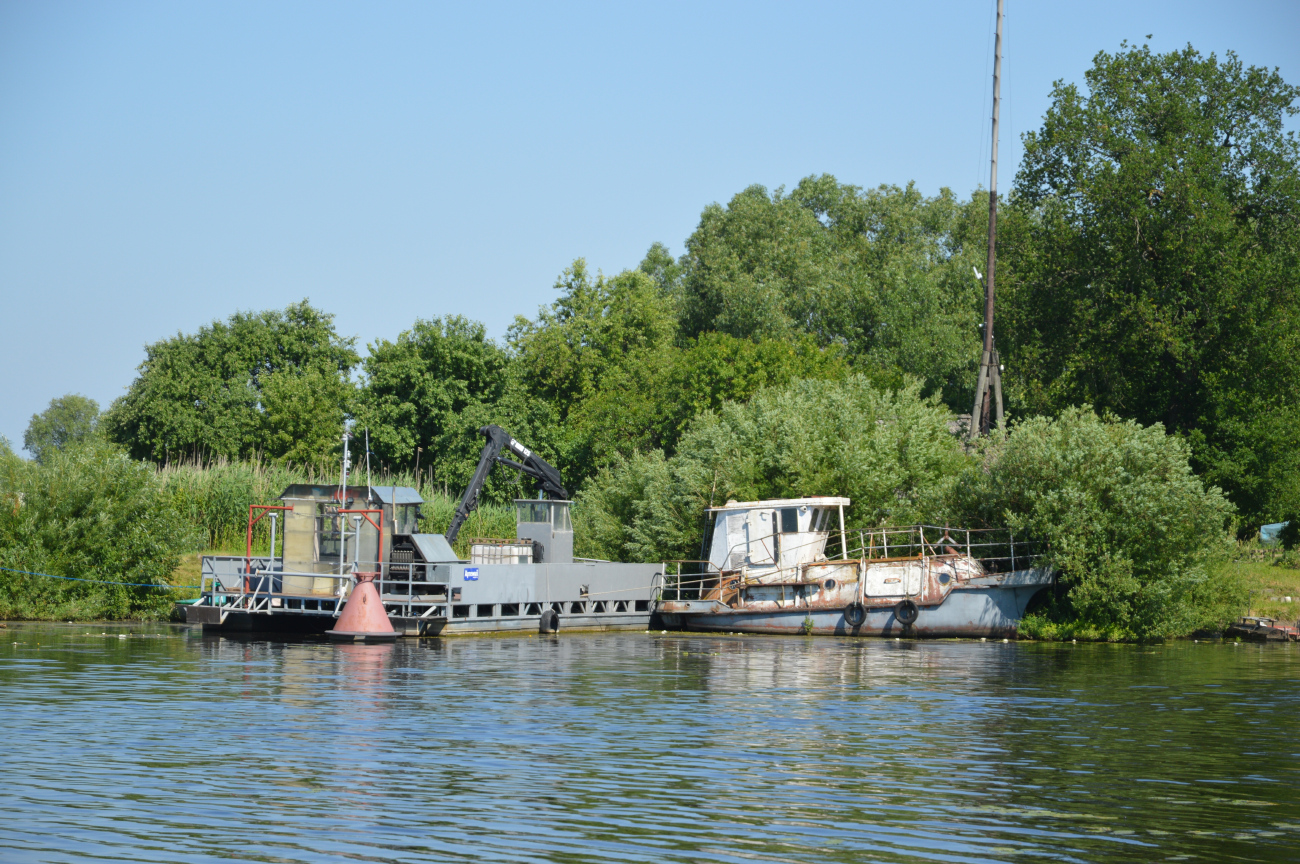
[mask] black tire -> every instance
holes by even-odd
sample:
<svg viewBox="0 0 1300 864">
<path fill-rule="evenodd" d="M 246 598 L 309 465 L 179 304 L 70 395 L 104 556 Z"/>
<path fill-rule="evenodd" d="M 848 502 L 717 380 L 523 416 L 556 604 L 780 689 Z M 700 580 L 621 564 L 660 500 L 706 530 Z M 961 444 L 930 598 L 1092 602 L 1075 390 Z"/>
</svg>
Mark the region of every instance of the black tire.
<svg viewBox="0 0 1300 864">
<path fill-rule="evenodd" d="M 905 626 L 910 626 L 916 621 L 919 615 L 919 608 L 915 602 L 909 599 L 904 599 L 895 605 L 894 610 L 895 617 L 899 622 Z"/>
<path fill-rule="evenodd" d="M 554 633 L 558 631 L 560 622 L 558 614 L 553 610 L 549 609 L 543 612 L 539 620 L 539 632 L 543 634 Z"/>
<path fill-rule="evenodd" d="M 864 623 L 866 616 L 866 607 L 860 602 L 855 602 L 846 607 L 844 613 L 845 621 L 851 627 L 856 628 L 860 626 Z"/>
</svg>

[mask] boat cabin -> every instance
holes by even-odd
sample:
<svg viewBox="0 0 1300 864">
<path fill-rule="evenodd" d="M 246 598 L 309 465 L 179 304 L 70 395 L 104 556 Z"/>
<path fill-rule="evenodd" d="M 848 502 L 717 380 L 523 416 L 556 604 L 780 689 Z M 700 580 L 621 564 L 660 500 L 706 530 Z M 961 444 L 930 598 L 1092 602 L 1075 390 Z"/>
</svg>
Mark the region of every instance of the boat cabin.
<svg viewBox="0 0 1300 864">
<path fill-rule="evenodd" d="M 723 506 L 707 510 L 713 515 L 712 536 L 709 545 L 708 564 L 710 572 L 733 571 L 742 569 L 779 571 L 796 570 L 802 565 L 826 561 L 825 549 L 832 530 L 839 533 L 840 549 L 844 548 L 844 510 L 852 501 L 842 497 L 810 497 L 743 502 L 729 501 Z"/>
<path fill-rule="evenodd" d="M 411 536 L 418 535 L 423 499 L 414 488 L 402 486 L 350 486 L 342 490 L 337 486 L 294 484 L 284 490 L 279 500 L 289 509 L 281 512 L 280 563 L 285 570 L 307 573 L 338 573 L 356 568 L 363 571 L 376 570 L 378 561 L 410 560 Z M 382 530 L 383 555 L 379 554 L 380 526 Z"/>
</svg>

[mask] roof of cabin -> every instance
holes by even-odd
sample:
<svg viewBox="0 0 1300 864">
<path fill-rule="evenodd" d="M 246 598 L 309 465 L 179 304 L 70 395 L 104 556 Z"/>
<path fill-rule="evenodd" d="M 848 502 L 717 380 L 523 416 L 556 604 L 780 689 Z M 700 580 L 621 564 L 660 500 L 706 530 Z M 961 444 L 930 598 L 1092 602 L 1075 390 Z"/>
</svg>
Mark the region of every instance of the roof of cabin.
<svg viewBox="0 0 1300 864">
<path fill-rule="evenodd" d="M 383 504 L 416 504 L 423 503 L 423 499 L 414 488 L 403 486 L 373 486 L 372 489 L 375 495 Z"/>
<path fill-rule="evenodd" d="M 832 506 L 850 506 L 851 498 L 824 496 L 790 499 L 774 499 L 744 502 L 728 501 L 725 505 L 709 508 L 707 512 L 740 511 L 758 509 L 775 509 L 802 506 L 827 507 Z"/>
<path fill-rule="evenodd" d="M 337 500 L 338 485 L 291 484 L 279 495 L 280 499 L 301 499 L 327 501 Z M 373 499 L 385 504 L 405 504 L 420 504 L 424 501 L 414 488 L 403 486 L 371 486 L 369 492 Z M 351 500 L 363 499 L 367 498 L 368 486 L 348 486 L 346 497 Z"/>
</svg>

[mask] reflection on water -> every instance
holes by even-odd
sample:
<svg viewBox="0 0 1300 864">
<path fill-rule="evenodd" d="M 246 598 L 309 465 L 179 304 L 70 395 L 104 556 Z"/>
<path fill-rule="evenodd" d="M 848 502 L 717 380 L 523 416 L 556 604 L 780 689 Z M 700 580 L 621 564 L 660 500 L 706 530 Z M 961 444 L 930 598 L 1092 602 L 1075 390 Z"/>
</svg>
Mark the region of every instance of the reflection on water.
<svg viewBox="0 0 1300 864">
<path fill-rule="evenodd" d="M 1177 643 L 1159 647 L 618 634 L 436 640 L 373 646 L 218 639 L 182 628 L 12 624 L 0 634 L 0 712 L 7 738 L 0 761 L 0 861 L 134 860 L 417 861 L 456 859 L 526 861 L 1017 861 L 1300 860 L 1300 647 Z"/>
</svg>

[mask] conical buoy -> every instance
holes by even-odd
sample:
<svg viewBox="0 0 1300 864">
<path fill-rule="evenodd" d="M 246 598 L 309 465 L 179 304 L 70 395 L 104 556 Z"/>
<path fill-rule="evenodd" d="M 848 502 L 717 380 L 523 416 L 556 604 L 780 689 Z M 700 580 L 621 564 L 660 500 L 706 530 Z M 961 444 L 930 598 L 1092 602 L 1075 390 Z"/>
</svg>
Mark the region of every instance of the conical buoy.
<svg viewBox="0 0 1300 864">
<path fill-rule="evenodd" d="M 389 619 L 374 581 L 380 573 L 355 573 L 356 583 L 334 628 L 326 633 L 334 641 L 371 642 L 395 641 L 397 635 Z"/>
</svg>

